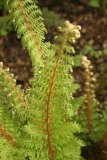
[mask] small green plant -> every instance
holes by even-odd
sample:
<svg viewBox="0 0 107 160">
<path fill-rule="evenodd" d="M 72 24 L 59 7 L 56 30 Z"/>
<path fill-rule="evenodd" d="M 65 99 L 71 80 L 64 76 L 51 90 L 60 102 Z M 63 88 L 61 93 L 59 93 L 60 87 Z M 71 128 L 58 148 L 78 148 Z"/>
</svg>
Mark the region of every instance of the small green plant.
<svg viewBox="0 0 107 160">
<path fill-rule="evenodd" d="M 97 77 L 97 79 L 96 92 L 98 99 L 101 95 L 103 98 L 104 99 L 106 99 L 107 95 L 106 89 L 107 87 L 107 66 L 106 62 L 102 62 L 104 63 L 100 63 L 98 69 L 99 67 L 99 71 Z M 107 56 L 106 54 L 103 56 Z"/>
<path fill-rule="evenodd" d="M 90 0 L 89 4 L 91 5 L 89 6 L 96 7 L 100 7 L 100 5 L 99 0 Z"/>
<path fill-rule="evenodd" d="M 8 31 L 12 31 L 13 29 L 13 25 L 11 21 L 11 17 L 7 15 L 5 16 L 0 16 L 0 35 L 6 36 L 8 32 Z M 7 6 L 6 8 L 4 1 L 0 1 L 0 10 L 5 9 L 7 12 L 8 8 Z"/>
<path fill-rule="evenodd" d="M 47 29 L 49 29 L 54 26 L 56 25 L 64 27 L 65 25 L 64 21 L 65 23 L 65 21 L 62 17 L 61 19 L 61 15 L 57 13 L 55 13 L 52 11 L 48 10 L 48 8 L 47 7 L 43 7 L 41 11 L 42 11 L 42 13 L 44 20 L 44 24 L 45 24 Z"/>
<path fill-rule="evenodd" d="M 0 35 L 6 36 L 8 33 L 8 31 L 12 31 L 13 29 L 13 25 L 11 21 L 11 17 L 9 16 L 2 16 L 4 17 L 0 17 Z"/>
<path fill-rule="evenodd" d="M 89 2 L 90 6 L 95 7 L 101 7 L 101 5 L 99 1 L 100 0 L 90 0 Z M 101 3 L 102 1 L 102 5 L 106 13 L 107 13 L 107 0 L 102 0 Z"/>
<path fill-rule="evenodd" d="M 90 55 L 96 58 L 97 59 L 103 55 L 103 54 L 102 50 L 98 50 L 98 51 L 93 47 L 90 45 L 85 45 L 83 49 L 81 50 L 79 54 L 74 56 L 74 65 L 77 66 L 77 67 L 82 65 L 81 62 L 81 60 L 82 56 L 87 55 L 87 56 Z M 77 49 L 79 49 L 78 46 Z M 106 50 L 105 49 L 105 51 L 106 51 Z"/>
</svg>

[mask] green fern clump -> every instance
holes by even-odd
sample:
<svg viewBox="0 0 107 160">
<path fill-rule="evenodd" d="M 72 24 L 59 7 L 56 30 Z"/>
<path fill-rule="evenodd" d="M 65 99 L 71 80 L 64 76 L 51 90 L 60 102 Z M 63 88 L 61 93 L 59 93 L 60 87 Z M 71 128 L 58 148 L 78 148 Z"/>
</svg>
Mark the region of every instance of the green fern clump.
<svg viewBox="0 0 107 160">
<path fill-rule="evenodd" d="M 106 118 L 103 117 L 101 113 L 97 112 L 99 111 L 98 104 L 99 104 L 97 100 L 95 98 L 95 90 L 94 92 L 95 87 L 94 83 L 96 80 L 93 75 L 91 63 L 87 58 L 86 56 L 83 56 L 81 62 L 85 69 L 84 77 L 85 79 L 85 96 L 84 94 L 85 99 L 81 106 L 81 107 L 78 112 L 78 114 L 75 118 L 76 122 L 77 122 L 81 125 L 82 129 L 82 132 L 79 134 L 78 135 L 83 141 L 84 139 L 85 144 L 90 145 L 92 141 L 94 143 L 95 143 L 99 141 L 105 141 L 103 136 L 105 136 L 106 132 Z M 103 111 L 104 115 L 106 115 L 106 113 L 107 112 Z"/>
<path fill-rule="evenodd" d="M 65 26 L 64 21 L 65 23 L 65 19 L 62 19 L 60 15 L 61 14 L 55 13 L 52 11 L 48 10 L 48 8 L 47 7 L 43 7 L 42 10 L 43 17 L 44 19 L 44 23 L 48 29 L 52 27 L 53 26 L 57 25 L 65 27 L 63 26 Z"/>
<path fill-rule="evenodd" d="M 30 82 L 32 87 L 27 89 L 26 94 L 21 90 L 19 86 L 16 86 L 15 80 L 13 79 L 13 75 L 9 74 L 9 69 L 3 69 L 2 62 L 0 64 L 0 136 L 1 140 L 0 147 L 0 154 L 1 160 L 20 160 L 18 159 L 25 160 L 23 159 L 32 160 L 38 160 L 42 159 L 47 160 L 82 160 L 81 153 L 81 146 L 84 146 L 83 142 L 74 135 L 75 132 L 80 132 L 80 126 L 73 121 L 69 123 L 68 118 L 75 115 L 73 108 L 71 109 L 72 92 L 73 93 L 77 87 L 77 86 L 73 84 L 73 77 L 68 73 L 72 71 L 73 59 L 69 56 L 69 52 L 74 52 L 74 50 L 70 43 L 74 42 L 78 38 L 80 37 L 80 31 L 79 33 L 80 26 L 73 25 L 66 21 L 66 28 L 58 28 L 63 33 L 61 37 L 59 36 L 56 37 L 60 44 L 52 46 L 49 42 L 44 42 L 44 35 L 46 30 L 42 21 L 41 13 L 37 6 L 33 2 L 32 0 L 7 0 L 6 3 L 9 6 L 10 10 L 9 10 L 12 16 L 12 20 L 17 31 L 17 35 L 22 38 L 23 46 L 28 48 L 30 56 L 34 70 L 34 76 L 33 81 Z"/>
</svg>

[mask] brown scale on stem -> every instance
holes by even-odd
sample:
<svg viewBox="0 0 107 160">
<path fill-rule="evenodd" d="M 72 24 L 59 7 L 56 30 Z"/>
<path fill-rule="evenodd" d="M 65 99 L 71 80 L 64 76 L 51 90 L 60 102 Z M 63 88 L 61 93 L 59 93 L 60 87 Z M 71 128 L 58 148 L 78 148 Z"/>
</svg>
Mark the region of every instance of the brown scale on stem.
<svg viewBox="0 0 107 160">
<path fill-rule="evenodd" d="M 1 132 L 3 137 L 4 137 L 9 141 L 7 142 L 11 142 L 14 146 L 14 149 L 16 147 L 16 143 L 14 139 L 12 139 L 10 135 L 7 133 L 6 132 L 4 128 L 0 125 L 0 132 Z"/>
</svg>

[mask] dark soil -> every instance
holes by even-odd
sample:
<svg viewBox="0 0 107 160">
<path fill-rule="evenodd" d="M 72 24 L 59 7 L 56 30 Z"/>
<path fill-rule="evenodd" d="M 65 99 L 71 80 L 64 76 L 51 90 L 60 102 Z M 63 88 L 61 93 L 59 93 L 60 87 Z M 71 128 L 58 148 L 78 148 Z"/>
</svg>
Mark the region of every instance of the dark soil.
<svg viewBox="0 0 107 160">
<path fill-rule="evenodd" d="M 69 20 L 71 23 L 80 25 L 82 29 L 81 30 L 81 38 L 77 40 L 76 44 L 73 46 L 79 46 L 80 48 L 79 50 L 75 49 L 77 54 L 83 49 L 84 45 L 88 44 L 88 43 L 93 46 L 96 50 L 102 50 L 103 54 L 100 58 L 96 58 L 90 54 L 88 56 L 89 60 L 91 60 L 93 67 L 94 75 L 96 75 L 97 79 L 96 92 L 96 96 L 99 102 L 100 102 L 99 106 L 102 110 L 104 107 L 105 102 L 107 99 L 107 73 L 107 54 L 105 54 L 104 50 L 107 49 L 107 15 L 104 11 L 104 7 L 97 8 L 93 8 L 89 6 L 89 0 L 37 0 L 39 1 L 39 5 L 41 8 L 44 7 L 48 7 L 49 10 L 52 10 L 57 13 L 61 14 L 62 18 L 65 18 L 65 20 Z M 20 83 L 22 88 L 25 89 L 29 87 L 29 81 L 32 79 L 33 75 L 33 71 L 31 63 L 27 49 L 23 49 L 23 47 L 20 39 L 17 38 L 17 35 L 15 31 L 11 31 L 13 32 L 9 32 L 7 36 L 1 36 L 0 34 L 0 59 L 4 64 L 4 68 L 9 67 L 11 73 L 14 73 L 14 77 L 16 80 L 18 85 Z M 75 67 L 74 65 L 74 70 L 73 74 L 76 83 L 80 83 L 81 84 L 81 88 L 76 92 L 75 96 L 79 96 L 83 93 L 84 89 L 84 80 L 82 76 L 82 72 L 84 72 L 83 68 L 81 67 Z M 52 28 L 48 30 L 48 34 L 46 36 L 46 40 L 52 42 L 50 43 L 54 43 L 54 37 L 58 32 L 58 26 L 53 26 Z M 91 158 L 84 157 L 88 160 L 98 160 L 99 158 L 94 157 L 93 153 L 92 152 L 91 153 L 89 148 L 82 151 L 88 154 L 87 155 Z M 103 74 L 100 74 L 100 70 L 102 66 L 102 70 Z M 100 158 L 100 160 L 104 160 L 104 156 L 103 158 Z M 106 148 L 105 154 L 107 154 L 107 150 Z"/>
</svg>

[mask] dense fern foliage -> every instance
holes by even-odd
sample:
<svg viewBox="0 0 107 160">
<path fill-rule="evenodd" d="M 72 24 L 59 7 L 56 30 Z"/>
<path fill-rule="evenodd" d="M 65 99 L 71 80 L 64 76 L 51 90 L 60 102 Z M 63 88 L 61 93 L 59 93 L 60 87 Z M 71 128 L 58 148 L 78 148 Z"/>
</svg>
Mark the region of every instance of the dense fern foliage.
<svg viewBox="0 0 107 160">
<path fill-rule="evenodd" d="M 20 160 L 18 159 L 25 160 L 23 159 L 32 160 L 38 160 L 42 159 L 47 160 L 78 160 L 83 159 L 81 156 L 81 147 L 85 144 L 73 134 L 80 131 L 80 126 L 73 121 L 69 122 L 70 121 L 66 120 L 75 115 L 71 101 L 73 97 L 72 96 L 78 86 L 73 84 L 73 78 L 71 74 L 72 70 L 73 60 L 71 56 L 67 53 L 73 53 L 75 49 L 70 45 L 75 42 L 76 39 L 80 37 L 80 31 L 79 33 L 80 26 L 75 26 L 66 21 L 66 28 L 58 28 L 63 33 L 55 38 L 59 43 L 59 45 L 52 45 L 48 42 L 44 42 L 44 34 L 47 32 L 42 21 L 41 13 L 37 6 L 33 2 L 32 0 L 7 0 L 6 3 L 8 5 L 14 24 L 18 37 L 21 37 L 22 39 L 23 46 L 28 48 L 30 57 L 32 61 L 32 65 L 34 69 L 34 79 L 30 82 L 32 86 L 24 93 L 16 84 L 12 74 L 9 74 L 9 68 L 3 69 L 2 62 L 0 64 L 0 136 L 1 140 L 0 145 L 0 159 L 3 160 Z M 77 104 L 79 103 L 77 100 Z"/>
<path fill-rule="evenodd" d="M 106 127 L 107 123 L 107 106 L 105 106 L 105 110 L 101 111 L 98 106 L 98 102 L 95 97 L 95 89 L 94 84 L 96 80 L 93 75 L 91 63 L 86 56 L 82 56 L 81 62 L 85 70 L 83 76 L 85 80 L 85 95 L 74 99 L 73 94 L 79 87 L 79 85 L 74 83 L 74 80 L 72 76 L 72 68 L 74 64 L 73 59 L 69 53 L 76 53 L 72 45 L 80 36 L 80 26 L 76 26 L 67 21 L 65 23 L 66 28 L 59 27 L 60 34 L 55 37 L 57 44 L 52 45 L 50 42 L 45 42 L 45 37 L 44 35 L 47 31 L 42 21 L 41 12 L 35 4 L 33 0 L 6 0 L 6 5 L 9 10 L 15 29 L 16 29 L 18 38 L 21 38 L 24 48 L 27 47 L 34 71 L 33 79 L 30 83 L 32 87 L 27 89 L 25 93 L 18 85 L 17 87 L 14 75 L 9 73 L 9 68 L 4 69 L 2 61 L 0 64 L 0 140 L 0 160 L 50 160 L 85 160 L 81 155 L 81 147 L 85 146 L 95 146 L 100 143 L 100 149 L 101 153 L 98 157 L 98 151 L 94 152 L 96 159 L 101 159 L 106 160 L 107 158 L 106 154 L 107 148 L 107 143 L 103 143 L 107 141 L 107 131 Z M 91 160 L 93 156 L 89 156 L 89 160 Z"/>
</svg>

